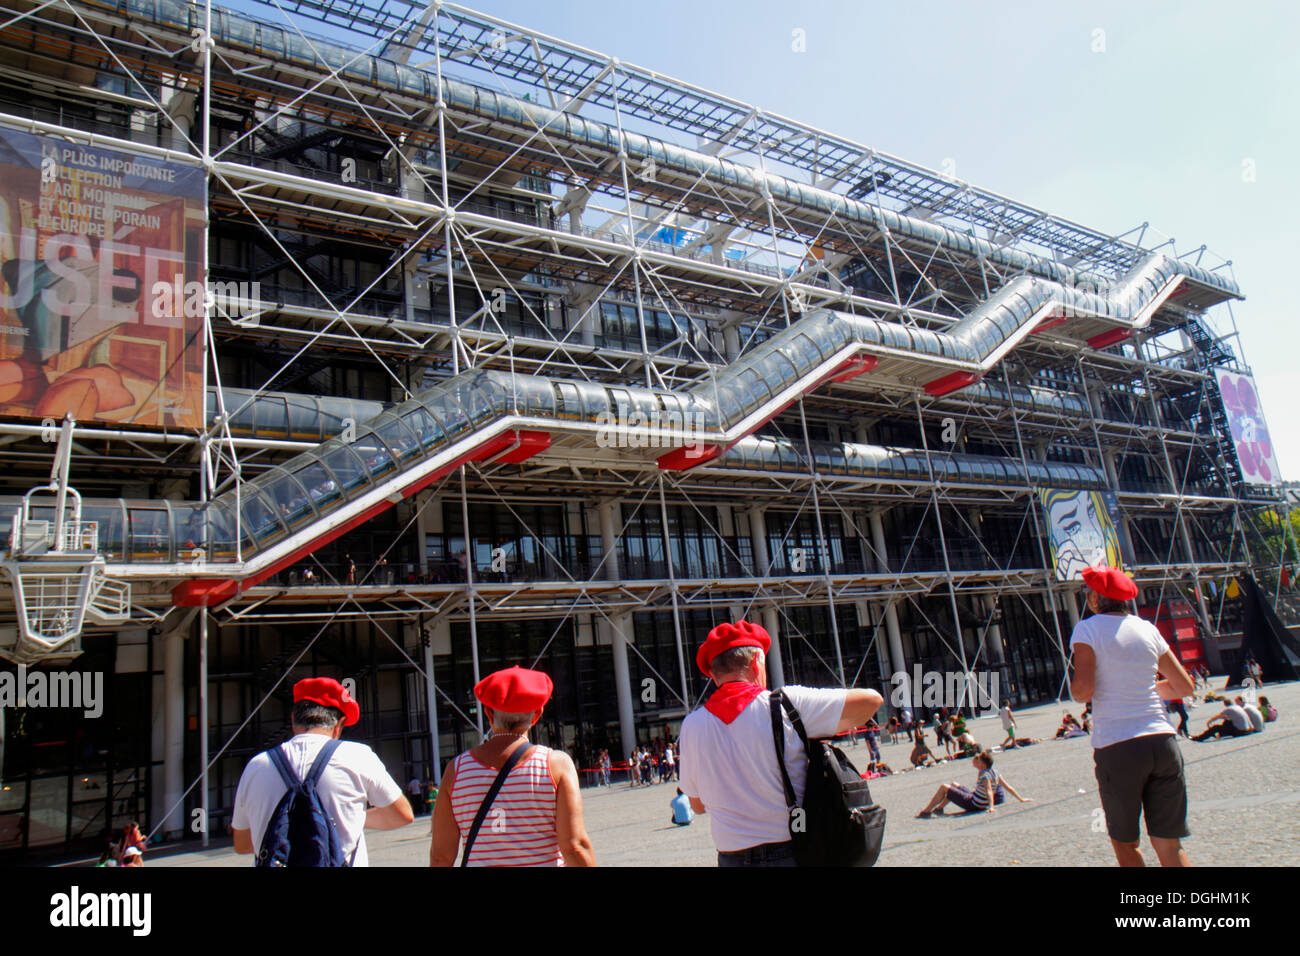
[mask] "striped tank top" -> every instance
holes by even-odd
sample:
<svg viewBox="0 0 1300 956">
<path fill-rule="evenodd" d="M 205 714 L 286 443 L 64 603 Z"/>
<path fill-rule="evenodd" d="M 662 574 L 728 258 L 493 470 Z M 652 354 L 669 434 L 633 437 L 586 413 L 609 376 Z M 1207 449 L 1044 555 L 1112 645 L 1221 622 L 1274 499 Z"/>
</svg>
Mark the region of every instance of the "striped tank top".
<svg viewBox="0 0 1300 956">
<path fill-rule="evenodd" d="M 494 800 L 476 838 L 468 866 L 517 866 L 540 867 L 563 866 L 555 827 L 556 789 L 549 770 L 549 747 L 536 746 L 531 754 L 514 768 Z M 498 774 L 498 770 L 481 763 L 467 751 L 455 758 L 451 803 L 454 816 L 463 839 L 467 837 L 480 805 Z"/>
</svg>

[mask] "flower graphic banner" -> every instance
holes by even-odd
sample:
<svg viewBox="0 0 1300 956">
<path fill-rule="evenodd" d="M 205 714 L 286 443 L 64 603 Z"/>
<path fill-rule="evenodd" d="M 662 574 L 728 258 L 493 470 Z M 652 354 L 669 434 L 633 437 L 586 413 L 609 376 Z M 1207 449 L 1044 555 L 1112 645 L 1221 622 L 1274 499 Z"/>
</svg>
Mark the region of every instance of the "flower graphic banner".
<svg viewBox="0 0 1300 956">
<path fill-rule="evenodd" d="M 1221 393 L 1244 483 L 1275 485 L 1282 481 L 1270 435 L 1259 403 L 1257 390 L 1252 377 L 1225 369 L 1214 369 L 1214 375 Z"/>
</svg>

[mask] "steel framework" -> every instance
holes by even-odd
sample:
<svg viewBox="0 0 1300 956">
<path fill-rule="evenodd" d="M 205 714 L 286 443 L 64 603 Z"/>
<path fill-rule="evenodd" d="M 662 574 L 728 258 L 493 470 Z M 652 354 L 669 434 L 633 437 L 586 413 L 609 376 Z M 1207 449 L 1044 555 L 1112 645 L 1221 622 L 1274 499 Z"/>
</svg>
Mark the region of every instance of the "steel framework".
<svg viewBox="0 0 1300 956">
<path fill-rule="evenodd" d="M 1023 699 L 1057 696 L 1077 583 L 1058 580 L 1045 539 L 1039 487 L 1113 491 L 1139 558 L 1133 572 L 1155 605 L 1176 594 L 1192 601 L 1215 656 L 1233 649 L 1228 582 L 1281 565 L 1256 528 L 1280 500 L 1274 489 L 1244 484 L 1212 368 L 1243 370 L 1230 301 L 1240 297 L 1229 262 L 1140 228 L 1110 236 L 792 120 L 451 3 L 398 0 L 272 0 L 231 10 L 173 0 L 0 0 L 0 124 L 59 140 L 113 146 L 199 166 L 208 176 L 208 283 L 257 281 L 256 298 L 209 297 L 206 428 L 189 435 L 132 425 L 78 424 L 80 483 L 106 494 L 88 501 L 109 577 L 130 582 L 136 620 L 165 631 L 190 606 L 201 672 L 199 724 L 207 728 L 209 629 L 303 634 L 279 654 L 254 655 L 260 708 L 333 630 L 357 624 L 388 641 L 425 684 L 425 769 L 470 725 L 464 683 L 453 695 L 433 673 L 435 653 L 480 675 L 480 630 L 516 621 L 555 624 L 536 662 L 566 627 L 575 646 L 608 647 L 619 713 L 596 733 L 627 752 L 641 722 L 677 720 L 704 689 L 690 670 L 690 616 L 760 615 L 788 655 L 818 662 L 791 676 L 829 683 L 884 680 L 922 657 L 970 672 L 980 661 L 1002 668 Z M 472 555 L 471 506 L 512 520 L 536 557 L 504 571 Z M 392 509 L 370 572 L 331 574 L 318 557 Z M 14 493 L 41 459 L 39 423 L 8 420 L 0 428 Z M 674 654 L 652 663 L 633 625 L 658 613 L 670 617 Z M 634 713 L 629 659 L 658 680 L 670 705 Z M 429 542 L 449 542 L 457 520 L 466 557 L 452 575 L 435 576 Z M 519 512 L 563 503 L 564 534 L 544 533 Z M 348 493 L 338 463 L 353 455 L 366 472 Z M 706 561 L 680 542 L 686 521 L 700 529 Z M 629 526 L 650 521 L 643 554 L 629 549 Z M 172 780 L 156 830 L 185 798 Z M 217 766 L 235 734 L 210 756 L 205 732 L 199 766 Z M 808 607 L 826 615 L 817 634 L 795 620 Z M 334 366 L 358 369 L 365 393 L 349 388 Z M 468 629 L 467 655 L 452 649 L 451 627 Z M 149 539 L 135 530 L 146 514 L 161 528 Z"/>
</svg>

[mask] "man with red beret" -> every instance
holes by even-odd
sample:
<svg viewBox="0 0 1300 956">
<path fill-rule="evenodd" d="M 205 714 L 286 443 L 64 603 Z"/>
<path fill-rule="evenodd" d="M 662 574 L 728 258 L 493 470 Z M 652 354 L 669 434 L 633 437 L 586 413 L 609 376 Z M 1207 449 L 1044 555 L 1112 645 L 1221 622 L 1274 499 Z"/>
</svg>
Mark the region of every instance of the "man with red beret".
<svg viewBox="0 0 1300 956">
<path fill-rule="evenodd" d="M 446 768 L 433 812 L 430 866 L 454 866 L 464 838 L 467 845 L 461 866 L 596 866 L 593 849 L 585 827 L 577 771 L 572 759 L 564 752 L 529 744 L 528 731 L 538 721 L 554 690 L 550 677 L 539 671 L 515 666 L 490 674 L 473 688 L 492 726 L 490 739 L 456 757 Z M 494 797 L 487 799 L 498 778 L 502 781 Z"/>
<path fill-rule="evenodd" d="M 697 653 L 697 666 L 718 686 L 706 704 L 684 718 L 679 736 L 680 785 L 696 813 L 708 813 L 720 867 L 795 866 L 783 781 L 776 756 L 765 664 L 772 640 L 764 628 L 746 621 L 722 624 L 712 630 Z M 819 689 L 790 685 L 780 689 L 798 711 L 809 739 L 829 737 L 865 723 L 884 701 L 877 691 L 862 689 Z M 787 715 L 783 712 L 787 769 L 798 801 L 803 800 L 808 762 L 805 750 Z"/>
<path fill-rule="evenodd" d="M 1186 824 L 1187 798 L 1182 757 L 1176 732 L 1168 717 L 1163 701 L 1179 699 L 1193 692 L 1195 686 L 1157 629 L 1131 612 L 1130 602 L 1139 594 L 1135 582 L 1120 570 L 1103 566 L 1084 569 L 1083 578 L 1088 587 L 1088 606 L 1093 615 L 1077 624 L 1071 636 L 1070 690 L 1075 700 L 1092 703 L 1094 720 L 1092 739 L 1099 793 L 1113 849 L 1120 866 L 1143 866 L 1139 842 L 1139 816 L 1145 814 L 1148 836 L 1162 866 L 1190 866 L 1180 840 L 1190 834 Z"/>
<path fill-rule="evenodd" d="M 363 829 L 391 830 L 413 822 L 414 815 L 399 786 L 370 747 L 358 742 L 340 741 L 319 778 L 317 794 L 336 831 L 345 858 L 354 866 L 368 866 Z M 332 678 L 309 678 L 298 681 L 293 687 L 292 738 L 278 747 L 300 781 L 304 780 L 327 742 L 340 739 L 343 727 L 355 725 L 359 719 L 359 706 L 344 686 Z M 287 788 L 268 751 L 253 757 L 242 774 L 236 794 L 232 825 L 236 853 L 254 854 L 261 845 L 268 824 Z"/>
</svg>

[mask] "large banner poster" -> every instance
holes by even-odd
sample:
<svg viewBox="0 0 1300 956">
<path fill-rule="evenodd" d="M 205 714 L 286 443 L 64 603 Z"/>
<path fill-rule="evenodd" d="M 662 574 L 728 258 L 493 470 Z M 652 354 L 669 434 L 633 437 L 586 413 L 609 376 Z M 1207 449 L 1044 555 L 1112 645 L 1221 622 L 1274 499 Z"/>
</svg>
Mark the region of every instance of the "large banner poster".
<svg viewBox="0 0 1300 956">
<path fill-rule="evenodd" d="M 1046 517 L 1051 556 L 1057 579 L 1063 581 L 1081 581 L 1084 568 L 1103 564 L 1118 568 L 1134 563 L 1131 544 L 1123 538 L 1116 495 L 1106 492 L 1039 488 L 1037 492 Z"/>
<path fill-rule="evenodd" d="M 200 167 L 110 149 L 86 146 L 0 127 L 0 416 L 61 420 L 69 412 L 78 420 L 192 428 L 202 426 L 204 330 L 202 243 L 207 183 Z"/>
<path fill-rule="evenodd" d="M 1214 374 L 1220 390 L 1237 456 L 1245 483 L 1276 485 L 1282 480 L 1271 440 L 1258 399 L 1258 394 L 1252 377 L 1224 369 L 1215 369 Z"/>
</svg>

